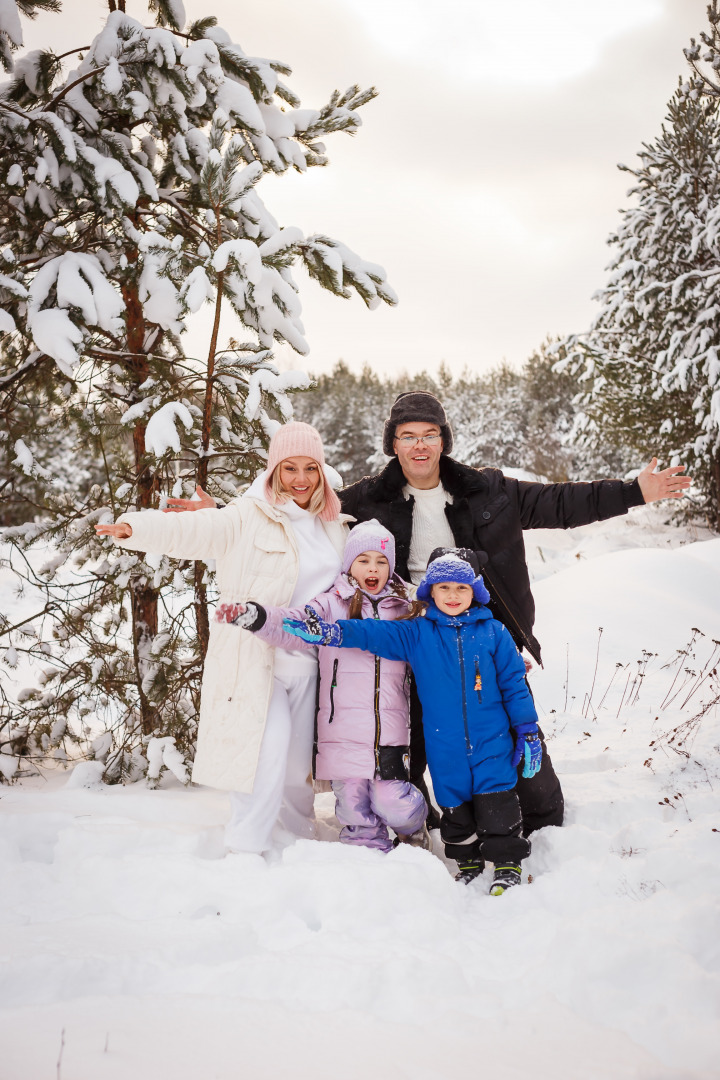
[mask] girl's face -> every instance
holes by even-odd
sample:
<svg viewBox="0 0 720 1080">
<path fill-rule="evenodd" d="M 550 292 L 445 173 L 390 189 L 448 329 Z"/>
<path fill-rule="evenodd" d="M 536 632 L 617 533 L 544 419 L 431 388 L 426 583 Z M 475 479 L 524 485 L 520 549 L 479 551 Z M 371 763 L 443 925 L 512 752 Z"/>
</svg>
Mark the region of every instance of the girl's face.
<svg viewBox="0 0 720 1080">
<path fill-rule="evenodd" d="M 388 558 L 378 551 L 369 551 L 359 554 L 350 566 L 350 573 L 361 589 L 372 594 L 380 592 L 388 581 L 390 568 Z"/>
<path fill-rule="evenodd" d="M 456 616 L 469 609 L 473 600 L 473 590 L 472 585 L 454 582 L 441 582 L 432 586 L 431 596 L 439 610 L 447 614 Z"/>
<path fill-rule="evenodd" d="M 279 464 L 280 480 L 283 490 L 290 494 L 295 503 L 303 509 L 307 508 L 315 491 L 321 482 L 320 469 L 318 463 L 311 458 L 303 456 L 299 456 L 285 459 Z"/>
</svg>

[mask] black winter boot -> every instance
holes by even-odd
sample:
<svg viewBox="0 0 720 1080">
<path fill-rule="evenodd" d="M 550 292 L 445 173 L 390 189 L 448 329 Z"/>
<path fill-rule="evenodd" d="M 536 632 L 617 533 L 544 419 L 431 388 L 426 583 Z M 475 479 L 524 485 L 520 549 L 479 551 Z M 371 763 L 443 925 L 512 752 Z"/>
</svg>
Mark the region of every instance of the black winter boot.
<svg viewBox="0 0 720 1080">
<path fill-rule="evenodd" d="M 485 862 L 480 859 L 469 858 L 465 860 L 457 860 L 458 868 L 458 872 L 455 876 L 455 881 L 462 883 L 467 885 L 484 872 Z"/>
<path fill-rule="evenodd" d="M 509 888 L 521 884 L 521 868 L 519 864 L 507 864 L 495 867 L 493 882 L 490 889 L 490 896 L 496 896 L 502 895 Z"/>
</svg>

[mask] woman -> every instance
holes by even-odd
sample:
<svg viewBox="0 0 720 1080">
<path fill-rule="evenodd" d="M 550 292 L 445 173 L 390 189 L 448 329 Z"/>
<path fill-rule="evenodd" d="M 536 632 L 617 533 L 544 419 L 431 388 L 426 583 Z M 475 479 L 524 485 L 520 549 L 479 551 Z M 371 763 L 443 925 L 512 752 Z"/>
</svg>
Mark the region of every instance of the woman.
<svg viewBox="0 0 720 1080">
<path fill-rule="evenodd" d="M 300 606 L 332 584 L 340 570 L 349 517 L 340 513 L 340 502 L 323 475 L 324 454 L 319 432 L 305 423 L 292 422 L 279 429 L 270 442 L 267 468 L 244 495 L 235 499 L 220 514 L 206 510 L 180 515 L 151 511 L 123 514 L 114 525 L 96 525 L 99 534 L 112 536 L 122 547 L 184 559 L 216 559 L 216 579 L 220 603 L 249 598 L 267 606 Z M 195 782 L 231 791 L 231 818 L 226 830 L 226 843 L 230 850 L 261 853 L 268 848 L 275 823 L 297 836 L 314 836 L 313 795 L 310 777 L 318 657 L 301 650 L 272 649 L 252 634 L 239 634 L 233 626 L 216 621 L 212 622 L 202 687 L 197 749 L 192 776 Z"/>
</svg>

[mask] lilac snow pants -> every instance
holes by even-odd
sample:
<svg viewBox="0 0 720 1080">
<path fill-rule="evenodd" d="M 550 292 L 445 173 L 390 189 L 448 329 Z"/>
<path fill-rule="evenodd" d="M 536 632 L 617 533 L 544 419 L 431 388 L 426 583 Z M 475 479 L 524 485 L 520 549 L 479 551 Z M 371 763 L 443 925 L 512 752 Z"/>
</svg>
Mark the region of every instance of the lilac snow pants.
<svg viewBox="0 0 720 1080">
<path fill-rule="evenodd" d="M 336 817 L 343 827 L 340 834 L 340 842 L 360 845 L 387 851 L 393 846 L 388 833 L 388 827 L 401 834 L 408 835 L 417 831 L 424 823 L 428 810 L 424 797 L 416 787 L 408 782 L 397 780 L 363 779 L 332 780 L 332 787 L 336 797 Z"/>
</svg>

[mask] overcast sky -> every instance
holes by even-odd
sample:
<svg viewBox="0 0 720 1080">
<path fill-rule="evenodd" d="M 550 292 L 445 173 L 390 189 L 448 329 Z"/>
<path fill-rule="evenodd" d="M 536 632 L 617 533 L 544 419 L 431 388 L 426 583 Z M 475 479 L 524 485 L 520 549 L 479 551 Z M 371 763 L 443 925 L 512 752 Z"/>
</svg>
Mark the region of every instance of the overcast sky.
<svg viewBox="0 0 720 1080">
<path fill-rule="evenodd" d="M 189 19 L 212 12 L 247 53 L 286 61 L 294 70 L 288 81 L 307 108 L 322 105 L 334 88 L 375 85 L 380 96 L 362 109 L 363 127 L 353 139 L 341 133 L 327 139 L 331 167 L 262 181 L 259 192 L 280 223 L 338 237 L 363 256 L 384 266 L 401 303 L 369 313 L 359 297 L 347 302 L 323 293 L 316 284 L 302 277 L 303 320 L 312 352 L 303 360 L 287 349 L 278 350 L 282 366 L 327 371 L 341 357 L 357 370 L 365 361 L 382 371 L 435 369 L 443 359 L 455 370 L 487 368 L 504 359 L 519 365 L 546 336 L 585 329 L 595 313 L 591 294 L 604 283 L 608 234 L 617 226 L 630 178 L 616 169 L 618 161 L 632 165 L 642 144 L 658 134 L 668 100 L 686 69 L 682 48 L 706 26 L 706 0 L 514 0 L 513 4 L 486 0 L 266 0 L 185 0 Z M 30 46 L 48 45 L 47 27 L 52 27 L 55 46 L 89 32 L 94 10 L 98 29 L 106 4 L 89 0 L 64 0 L 64 16 L 43 16 L 25 35 Z M 142 4 L 127 0 L 128 13 L 142 17 Z M 228 314 L 221 336 L 239 332 Z"/>
</svg>

